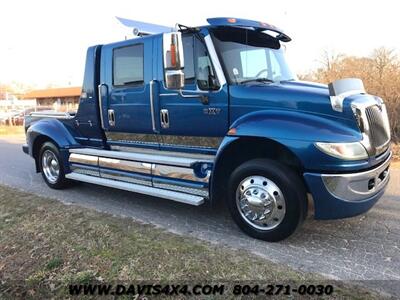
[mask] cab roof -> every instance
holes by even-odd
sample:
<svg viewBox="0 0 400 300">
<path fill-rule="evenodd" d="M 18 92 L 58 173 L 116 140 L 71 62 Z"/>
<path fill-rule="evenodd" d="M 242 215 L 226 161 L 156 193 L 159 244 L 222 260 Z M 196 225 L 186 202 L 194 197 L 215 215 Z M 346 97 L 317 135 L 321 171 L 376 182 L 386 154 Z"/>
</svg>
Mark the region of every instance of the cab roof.
<svg viewBox="0 0 400 300">
<path fill-rule="evenodd" d="M 235 18 L 217 17 L 219 18 L 208 18 L 207 21 L 211 26 L 228 26 L 237 27 L 250 28 L 257 31 L 271 31 L 278 34 L 274 37 L 283 42 L 288 42 L 292 39 L 287 35 L 282 30 L 275 26 L 268 23 L 251 20 Z"/>
</svg>

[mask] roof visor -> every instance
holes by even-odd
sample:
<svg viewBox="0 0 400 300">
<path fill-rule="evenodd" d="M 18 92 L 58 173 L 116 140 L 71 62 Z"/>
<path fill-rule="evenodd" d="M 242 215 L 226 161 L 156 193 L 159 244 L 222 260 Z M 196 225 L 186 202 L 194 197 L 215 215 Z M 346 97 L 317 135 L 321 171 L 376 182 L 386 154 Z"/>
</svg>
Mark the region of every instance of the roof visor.
<svg viewBox="0 0 400 300">
<path fill-rule="evenodd" d="M 271 31 L 277 33 L 275 38 L 283 42 L 288 42 L 292 39 L 287 35 L 280 29 L 270 24 L 264 22 L 260 22 L 252 20 L 241 19 L 235 18 L 208 18 L 207 21 L 210 25 L 215 26 L 230 26 L 237 27 L 252 28 L 257 31 Z"/>
</svg>

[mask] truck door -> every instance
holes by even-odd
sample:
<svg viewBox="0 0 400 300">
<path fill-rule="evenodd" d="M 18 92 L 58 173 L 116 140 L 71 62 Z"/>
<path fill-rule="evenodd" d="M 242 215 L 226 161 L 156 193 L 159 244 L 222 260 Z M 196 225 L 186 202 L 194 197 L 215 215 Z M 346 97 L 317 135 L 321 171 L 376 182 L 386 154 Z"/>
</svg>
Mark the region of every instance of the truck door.
<svg viewBox="0 0 400 300">
<path fill-rule="evenodd" d="M 183 38 L 185 85 L 182 93 L 165 89 L 165 85 L 161 84 L 159 97 L 160 111 L 160 147 L 166 147 L 197 148 L 217 148 L 228 130 L 228 99 L 227 86 L 220 87 L 216 83 L 216 74 L 204 41 L 193 34 L 184 34 Z"/>
<path fill-rule="evenodd" d="M 133 145 L 147 143 L 158 148 L 158 140 L 155 127 L 153 127 L 150 97 L 151 83 L 153 68 L 153 43 L 152 38 L 139 38 L 135 40 L 126 41 L 106 46 L 102 54 L 102 66 L 100 78 L 100 87 L 103 124 L 106 134 L 108 142 L 111 146 L 116 143 L 124 143 Z"/>
</svg>

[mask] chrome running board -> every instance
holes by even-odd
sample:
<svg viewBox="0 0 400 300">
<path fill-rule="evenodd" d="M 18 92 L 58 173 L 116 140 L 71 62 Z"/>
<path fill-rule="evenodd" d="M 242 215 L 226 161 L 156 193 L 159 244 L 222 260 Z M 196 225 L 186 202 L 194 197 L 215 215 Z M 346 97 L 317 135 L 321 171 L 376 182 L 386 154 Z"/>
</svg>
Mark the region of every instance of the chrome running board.
<svg viewBox="0 0 400 300">
<path fill-rule="evenodd" d="M 127 160 L 143 162 L 158 164 L 176 166 L 187 167 L 191 167 L 197 163 L 204 163 L 213 164 L 214 160 L 194 158 L 173 156 L 164 155 L 160 154 L 158 155 L 142 153 L 126 152 L 108 150 L 104 150 L 89 148 L 74 148 L 69 150 L 69 152 L 79 154 L 96 156 L 98 157 L 111 158 Z"/>
<path fill-rule="evenodd" d="M 72 172 L 64 176 L 69 179 L 95 184 L 118 189 L 144 194 L 151 196 L 163 198 L 191 205 L 198 206 L 204 203 L 204 197 L 192 195 L 184 193 L 168 190 L 151 187 L 142 185 L 119 181 L 97 177 Z M 108 153 L 111 151 L 105 151 Z"/>
</svg>

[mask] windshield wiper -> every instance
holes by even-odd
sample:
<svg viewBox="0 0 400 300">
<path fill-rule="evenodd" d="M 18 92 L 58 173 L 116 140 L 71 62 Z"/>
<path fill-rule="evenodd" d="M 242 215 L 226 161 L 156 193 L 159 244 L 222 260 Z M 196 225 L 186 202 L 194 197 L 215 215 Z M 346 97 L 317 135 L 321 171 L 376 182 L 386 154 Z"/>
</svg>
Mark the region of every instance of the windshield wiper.
<svg viewBox="0 0 400 300">
<path fill-rule="evenodd" d="M 251 82 L 257 82 L 270 83 L 274 83 L 274 81 L 270 79 L 266 78 L 252 78 L 254 79 L 243 80 L 245 81 L 240 81 L 239 84 L 243 84 Z"/>
<path fill-rule="evenodd" d="M 293 78 L 285 80 L 280 80 L 280 82 L 289 82 L 297 80 Z"/>
</svg>

